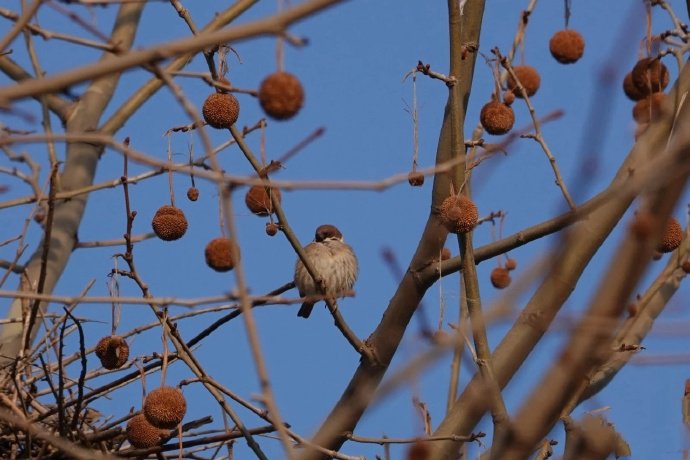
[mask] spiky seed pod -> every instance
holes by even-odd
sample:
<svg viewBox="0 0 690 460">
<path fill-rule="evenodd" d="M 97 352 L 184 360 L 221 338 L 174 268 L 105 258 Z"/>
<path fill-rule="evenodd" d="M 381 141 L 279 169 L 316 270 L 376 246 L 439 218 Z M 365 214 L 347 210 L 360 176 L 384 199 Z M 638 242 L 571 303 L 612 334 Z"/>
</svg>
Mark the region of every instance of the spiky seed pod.
<svg viewBox="0 0 690 460">
<path fill-rule="evenodd" d="M 630 72 L 626 74 L 626 75 L 623 81 L 623 88 L 624 92 L 628 98 L 634 101 L 639 101 L 645 97 L 645 93 L 639 90 L 633 82 L 632 73 Z"/>
<path fill-rule="evenodd" d="M 472 200 L 462 194 L 460 195 L 452 195 L 446 198 L 443 202 L 440 209 L 440 216 L 441 220 L 449 231 L 457 234 L 470 232 L 477 224 L 478 220 L 478 209 Z"/>
<path fill-rule="evenodd" d="M 423 185 L 424 183 L 425 178 L 423 174 L 419 172 L 415 171 L 411 171 L 408 175 L 408 183 L 413 187 L 419 187 Z"/>
<path fill-rule="evenodd" d="M 145 419 L 155 427 L 170 429 L 175 428 L 183 419 L 186 412 L 186 402 L 182 393 L 179 389 L 171 387 L 161 387 L 154 390 L 145 397 L 143 408 Z"/>
<path fill-rule="evenodd" d="M 517 266 L 517 262 L 515 259 L 508 257 L 506 260 L 504 267 L 509 271 L 515 270 Z"/>
<path fill-rule="evenodd" d="M 245 203 L 248 208 L 253 214 L 264 217 L 273 213 L 273 206 L 271 198 L 272 194 L 279 203 L 281 200 L 281 194 L 279 189 L 271 187 L 266 187 L 262 185 L 255 185 L 250 188 L 245 196 Z"/>
<path fill-rule="evenodd" d="M 441 260 L 446 260 L 450 259 L 452 255 L 450 250 L 446 247 L 443 247 L 441 251 Z"/>
<path fill-rule="evenodd" d="M 170 431 L 152 426 L 143 414 L 138 414 L 128 420 L 126 428 L 126 437 L 130 444 L 136 448 L 148 448 L 160 445 L 164 441 L 170 437 Z"/>
<path fill-rule="evenodd" d="M 187 191 L 187 197 L 189 200 L 194 202 L 198 200 L 199 194 L 199 190 L 195 187 L 190 187 Z"/>
<path fill-rule="evenodd" d="M 265 113 L 271 117 L 278 120 L 286 120 L 296 115 L 303 105 L 304 99 L 304 91 L 300 82 L 294 75 L 286 72 L 277 72 L 270 75 L 263 80 L 260 86 L 258 96 L 260 104 Z"/>
<path fill-rule="evenodd" d="M 232 94 L 226 93 L 211 93 L 204 102 L 202 109 L 203 117 L 207 124 L 214 128 L 221 129 L 228 129 L 236 122 L 239 116 L 240 108 L 239 102 Z"/>
<path fill-rule="evenodd" d="M 550 51 L 553 57 L 559 62 L 563 64 L 571 64 L 576 62 L 583 56 L 585 45 L 584 39 L 580 33 L 576 31 L 567 29 L 556 32 L 551 38 L 549 44 Z"/>
<path fill-rule="evenodd" d="M 632 82 L 643 95 L 663 91 L 669 83 L 670 77 L 669 73 L 666 67 L 660 60 L 651 58 L 643 58 L 636 63 L 631 73 Z"/>
<path fill-rule="evenodd" d="M 406 456 L 406 460 L 429 460 L 431 453 L 431 449 L 428 442 L 422 440 L 418 440 L 411 444 L 407 451 Z"/>
<path fill-rule="evenodd" d="M 205 259 L 208 266 L 214 270 L 220 272 L 224 272 L 232 270 L 234 267 L 236 262 L 233 256 L 233 247 L 239 260 L 239 249 L 233 241 L 227 238 L 220 237 L 212 240 L 208 243 L 205 249 Z"/>
<path fill-rule="evenodd" d="M 176 207 L 168 205 L 164 205 L 159 208 L 152 219 L 152 226 L 153 230 L 158 237 L 163 240 L 168 241 L 176 240 L 182 237 L 185 233 L 188 227 L 188 223 L 182 210 Z"/>
<path fill-rule="evenodd" d="M 521 65 L 513 68 L 514 73 L 526 91 L 528 97 L 532 97 L 537 91 L 539 89 L 541 80 L 538 71 L 533 67 L 526 65 Z M 515 93 L 515 96 L 522 98 L 523 97 L 521 93 L 517 88 L 517 82 L 510 76 L 508 77 L 507 84 L 509 89 Z"/>
<path fill-rule="evenodd" d="M 503 103 L 508 106 L 511 106 L 515 100 L 515 93 L 511 90 L 506 90 L 503 94 Z"/>
<path fill-rule="evenodd" d="M 674 217 L 669 217 L 660 242 L 657 247 L 657 251 L 664 253 L 672 252 L 680 245 L 683 235 L 683 231 L 681 225 Z"/>
<path fill-rule="evenodd" d="M 498 289 L 503 289 L 509 286 L 511 282 L 511 278 L 507 269 L 502 267 L 497 267 L 492 270 L 490 277 L 490 280 L 493 286 Z"/>
<path fill-rule="evenodd" d="M 265 231 L 268 236 L 274 236 L 278 233 L 279 228 L 277 224 L 273 222 L 268 222 L 267 224 L 266 222 L 266 227 Z"/>
<path fill-rule="evenodd" d="M 95 348 L 95 353 L 104 368 L 111 370 L 122 367 L 126 362 L 129 356 L 129 347 L 126 341 L 122 337 L 115 335 L 110 336 L 106 336 L 100 339 Z"/>
<path fill-rule="evenodd" d="M 501 135 L 507 133 L 513 126 L 515 118 L 512 108 L 504 104 L 494 100 L 484 105 L 481 110 L 480 115 L 480 121 L 485 130 L 490 134 L 497 135 Z"/>
<path fill-rule="evenodd" d="M 634 105 L 632 113 L 636 122 L 641 124 L 648 123 L 656 119 L 660 115 L 662 106 L 665 96 L 665 94 L 661 92 L 657 92 L 649 95 L 640 100 Z"/>
</svg>

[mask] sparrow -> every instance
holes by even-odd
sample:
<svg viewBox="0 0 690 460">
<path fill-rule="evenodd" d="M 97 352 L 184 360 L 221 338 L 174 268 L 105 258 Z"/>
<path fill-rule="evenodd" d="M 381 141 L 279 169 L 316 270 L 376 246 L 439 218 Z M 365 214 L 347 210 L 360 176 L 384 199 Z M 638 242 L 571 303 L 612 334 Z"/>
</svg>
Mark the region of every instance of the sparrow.
<svg viewBox="0 0 690 460">
<path fill-rule="evenodd" d="M 352 289 L 358 274 L 358 261 L 351 247 L 345 243 L 341 232 L 333 225 L 325 224 L 316 228 L 314 241 L 308 244 L 304 249 L 307 258 L 318 274 L 323 280 L 327 290 L 326 294 L 336 296 Z M 318 289 L 313 279 L 304 266 L 299 257 L 295 265 L 294 280 L 301 297 L 321 294 Z M 302 304 L 298 313 L 299 317 L 308 318 L 316 302 L 307 301 Z"/>
</svg>

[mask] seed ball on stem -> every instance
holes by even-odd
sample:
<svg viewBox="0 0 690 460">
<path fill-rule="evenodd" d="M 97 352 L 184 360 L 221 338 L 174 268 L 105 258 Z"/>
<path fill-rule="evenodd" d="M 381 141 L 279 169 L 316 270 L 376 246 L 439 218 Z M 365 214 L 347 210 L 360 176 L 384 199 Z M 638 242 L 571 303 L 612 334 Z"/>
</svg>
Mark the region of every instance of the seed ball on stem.
<svg viewBox="0 0 690 460">
<path fill-rule="evenodd" d="M 209 126 L 218 129 L 229 129 L 237 120 L 239 116 L 240 106 L 238 100 L 231 93 L 211 93 L 204 102 L 202 109 L 202 114 L 204 119 Z"/>
<path fill-rule="evenodd" d="M 155 234 L 161 239 L 165 241 L 171 241 L 179 239 L 185 234 L 188 227 L 188 223 L 182 210 L 176 207 L 169 205 L 164 205 L 159 208 L 152 219 L 152 227 Z"/>
</svg>

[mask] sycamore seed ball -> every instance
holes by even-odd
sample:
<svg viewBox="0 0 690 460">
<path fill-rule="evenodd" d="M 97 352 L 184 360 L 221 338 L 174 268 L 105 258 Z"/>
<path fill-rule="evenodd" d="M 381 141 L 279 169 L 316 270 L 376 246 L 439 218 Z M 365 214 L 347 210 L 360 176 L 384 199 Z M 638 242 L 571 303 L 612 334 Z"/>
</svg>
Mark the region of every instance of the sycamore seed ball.
<svg viewBox="0 0 690 460">
<path fill-rule="evenodd" d="M 245 203 L 248 208 L 253 214 L 264 217 L 272 214 L 274 210 L 271 195 L 280 203 L 281 199 L 281 194 L 279 189 L 271 187 L 266 187 L 262 185 L 255 185 L 250 188 L 245 196 Z"/>
<path fill-rule="evenodd" d="M 216 129 L 228 129 L 236 122 L 239 116 L 240 106 L 238 101 L 235 96 L 229 93 L 211 93 L 204 102 L 202 109 L 203 117 L 207 124 Z"/>
<path fill-rule="evenodd" d="M 480 113 L 480 121 L 483 127 L 489 134 L 496 135 L 501 135 L 507 133 L 513 126 L 515 119 L 514 113 L 511 107 L 497 101 L 491 101 L 483 106 Z"/>
<path fill-rule="evenodd" d="M 502 267 L 497 267 L 492 270 L 490 277 L 490 280 L 493 286 L 498 289 L 503 289 L 509 286 L 511 282 L 511 278 L 507 269 Z"/>
<path fill-rule="evenodd" d="M 214 270 L 220 272 L 224 272 L 232 270 L 234 267 L 236 262 L 233 255 L 233 248 L 239 259 L 239 249 L 233 241 L 227 238 L 220 237 L 212 240 L 208 243 L 205 249 L 205 259 L 208 266 Z"/>
<path fill-rule="evenodd" d="M 669 73 L 665 65 L 657 59 L 649 58 L 644 58 L 637 62 L 631 73 L 632 82 L 641 93 L 645 95 L 652 93 L 663 91 L 669 83 L 670 78 Z"/>
<path fill-rule="evenodd" d="M 517 78 L 523 86 L 528 97 L 532 97 L 536 93 L 540 86 L 540 76 L 537 70 L 533 67 L 526 65 L 522 65 L 512 68 Z M 515 96 L 522 98 L 523 97 L 522 93 L 518 89 L 517 82 L 509 75 L 507 82 L 508 88 L 514 92 Z"/>
<path fill-rule="evenodd" d="M 270 75 L 263 80 L 260 86 L 258 96 L 260 104 L 265 113 L 276 120 L 286 120 L 296 115 L 301 108 L 304 102 L 304 91 L 300 82 L 294 75 L 286 72 L 277 72 Z"/>
<path fill-rule="evenodd" d="M 171 387 L 161 387 L 154 390 L 146 396 L 143 407 L 143 412 L 146 420 L 155 427 L 170 429 L 175 428 L 183 419 L 186 412 L 186 402 L 182 393 L 179 389 Z"/>
<path fill-rule="evenodd" d="M 645 93 L 639 90 L 633 82 L 632 77 L 632 73 L 630 72 L 626 74 L 623 83 L 623 88 L 624 92 L 628 98 L 634 101 L 639 101 L 645 97 Z"/>
<path fill-rule="evenodd" d="M 159 445 L 165 440 L 171 436 L 168 430 L 158 428 L 149 423 L 143 414 L 137 414 L 128 421 L 126 428 L 126 438 L 133 447 L 138 448 L 147 448 Z"/>
<path fill-rule="evenodd" d="M 101 338 L 96 346 L 95 353 L 104 368 L 111 370 L 122 367 L 126 362 L 129 356 L 129 347 L 126 341 L 121 336 L 112 335 Z"/>
<path fill-rule="evenodd" d="M 419 187 L 423 185 L 425 179 L 423 174 L 417 171 L 411 171 L 408 175 L 408 183 L 413 187 Z"/>
<path fill-rule="evenodd" d="M 553 57 L 559 62 L 563 64 L 571 64 L 576 62 L 583 56 L 585 45 L 585 41 L 581 34 L 574 30 L 566 29 L 555 33 L 550 40 L 549 45 L 550 51 Z"/>
<path fill-rule="evenodd" d="M 187 191 L 187 197 L 189 200 L 194 202 L 198 200 L 199 196 L 199 189 L 195 187 L 190 187 Z"/>
<path fill-rule="evenodd" d="M 681 243 L 683 235 L 683 231 L 681 225 L 675 218 L 671 217 L 667 223 L 660 242 L 657 247 L 658 252 L 666 253 L 674 251 Z"/>
<path fill-rule="evenodd" d="M 510 271 L 515 270 L 517 266 L 517 262 L 515 259 L 508 257 L 506 260 L 505 265 L 504 265 L 506 269 Z"/>
<path fill-rule="evenodd" d="M 473 201 L 464 195 L 451 195 L 444 200 L 441 206 L 440 213 L 441 220 L 449 232 L 458 234 L 462 233 L 466 233 L 470 231 L 477 225 L 478 219 L 478 210 Z"/>
<path fill-rule="evenodd" d="M 653 93 L 640 100 L 634 105 L 632 113 L 636 122 L 642 124 L 649 123 L 657 118 L 660 114 L 665 95 L 664 93 L 660 92 L 656 93 Z"/>
<path fill-rule="evenodd" d="M 181 209 L 168 205 L 164 205 L 159 208 L 152 219 L 152 226 L 153 230 L 158 237 L 165 241 L 170 241 L 179 239 L 184 235 L 188 227 L 188 223 L 184 214 Z"/>
</svg>

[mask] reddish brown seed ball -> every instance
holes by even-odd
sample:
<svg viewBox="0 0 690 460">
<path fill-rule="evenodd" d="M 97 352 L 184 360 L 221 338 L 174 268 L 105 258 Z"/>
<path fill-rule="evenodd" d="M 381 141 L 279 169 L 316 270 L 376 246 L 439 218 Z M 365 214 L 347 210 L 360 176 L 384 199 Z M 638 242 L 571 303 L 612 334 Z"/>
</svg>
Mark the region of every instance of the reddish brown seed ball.
<svg viewBox="0 0 690 460">
<path fill-rule="evenodd" d="M 253 214 L 264 217 L 272 214 L 274 210 L 271 195 L 279 202 L 281 201 L 281 194 L 279 189 L 271 187 L 266 187 L 262 185 L 255 185 L 250 188 L 245 196 L 245 203 L 248 208 Z"/>
<path fill-rule="evenodd" d="M 186 412 L 186 402 L 182 393 L 179 389 L 171 387 L 161 387 L 154 390 L 146 396 L 143 407 L 143 413 L 149 423 L 155 427 L 170 429 L 175 428 L 183 419 Z"/>
<path fill-rule="evenodd" d="M 114 335 L 101 338 L 96 346 L 95 353 L 104 368 L 111 370 L 122 367 L 126 362 L 129 356 L 129 347 L 126 341 L 122 337 L 115 335 Z"/>
<path fill-rule="evenodd" d="M 521 65 L 513 68 L 514 73 L 526 91 L 528 97 L 532 97 L 537 91 L 539 89 L 541 80 L 538 71 L 533 67 L 526 65 Z M 522 92 L 518 90 L 516 81 L 510 75 L 507 81 L 508 88 L 514 92 L 516 96 L 521 98 L 523 97 Z"/>
<path fill-rule="evenodd" d="M 657 247 L 657 250 L 662 253 L 666 253 L 671 252 L 679 246 L 682 240 L 683 232 L 681 225 L 675 218 L 671 217 L 667 222 L 665 229 L 660 242 Z"/>
<path fill-rule="evenodd" d="M 205 249 L 205 259 L 208 266 L 214 270 L 220 272 L 224 272 L 232 270 L 234 267 L 236 262 L 233 255 L 233 248 L 239 260 L 239 249 L 233 241 L 227 238 L 220 237 L 212 240 L 208 243 Z"/>
<path fill-rule="evenodd" d="M 429 460 L 431 453 L 431 449 L 428 442 L 421 440 L 416 440 L 408 449 L 406 455 L 406 460 Z"/>
<path fill-rule="evenodd" d="M 189 200 L 194 202 L 198 200 L 199 196 L 199 190 L 195 187 L 190 187 L 187 191 L 187 197 Z"/>
<path fill-rule="evenodd" d="M 553 57 L 559 62 L 563 64 L 571 64 L 576 62 L 583 56 L 585 45 L 585 41 L 581 34 L 573 30 L 567 29 L 556 32 L 551 38 L 549 44 L 550 51 Z"/>
<path fill-rule="evenodd" d="M 266 228 L 265 230 L 267 235 L 270 236 L 274 236 L 278 233 L 279 228 L 277 224 L 273 222 L 269 222 L 266 224 Z"/>
<path fill-rule="evenodd" d="M 660 114 L 665 95 L 662 91 L 657 93 L 653 93 L 640 100 L 634 105 L 632 113 L 634 118 L 637 123 L 643 124 L 653 122 Z"/>
<path fill-rule="evenodd" d="M 629 99 L 636 101 L 643 99 L 645 97 L 645 93 L 644 93 L 637 88 L 633 82 L 632 77 L 632 73 L 630 72 L 626 74 L 626 75 L 623 81 L 623 88 L 624 92 Z"/>
<path fill-rule="evenodd" d="M 446 198 L 441 205 L 440 214 L 441 220 L 449 232 L 458 234 L 462 233 L 466 233 L 470 231 L 477 225 L 478 219 L 478 209 L 472 200 L 462 194 L 460 195 L 452 195 Z"/>
<path fill-rule="evenodd" d="M 207 124 L 218 129 L 228 129 L 236 122 L 239 116 L 240 106 L 238 101 L 232 94 L 226 93 L 211 93 L 204 102 L 202 109 L 203 117 Z"/>
<path fill-rule="evenodd" d="M 502 267 L 497 267 L 492 270 L 490 277 L 490 280 L 493 286 L 498 289 L 503 289 L 509 286 L 511 282 L 511 278 L 509 274 L 508 270 Z"/>
<path fill-rule="evenodd" d="M 511 90 L 506 90 L 503 94 L 503 103 L 508 106 L 511 106 L 515 100 L 515 93 Z"/>
<path fill-rule="evenodd" d="M 631 73 L 632 82 L 643 95 L 663 91 L 669 83 L 670 77 L 669 73 L 666 67 L 660 60 L 651 58 L 644 58 L 636 63 Z"/>
<path fill-rule="evenodd" d="M 441 251 L 441 260 L 447 260 L 451 258 L 452 256 L 451 252 L 447 247 L 443 247 Z"/>
<path fill-rule="evenodd" d="M 181 209 L 168 205 L 164 205 L 159 208 L 152 219 L 152 226 L 153 230 L 158 237 L 165 241 L 170 241 L 179 239 L 184 235 L 188 227 L 188 223 L 184 214 Z"/>
<path fill-rule="evenodd" d="M 515 259 L 508 257 L 506 260 L 505 265 L 504 265 L 506 269 L 507 270 L 511 271 L 516 269 L 517 265 L 517 261 Z"/>
<path fill-rule="evenodd" d="M 491 101 L 483 106 L 480 113 L 480 121 L 487 133 L 494 135 L 501 135 L 507 133 L 513 126 L 515 119 L 514 113 L 511 107 L 497 101 Z"/>
<path fill-rule="evenodd" d="M 304 99 L 304 91 L 300 82 L 294 75 L 286 72 L 277 72 L 270 75 L 263 80 L 260 86 L 258 96 L 260 104 L 265 113 L 271 117 L 278 120 L 286 120 L 296 115 L 303 105 Z"/>
<path fill-rule="evenodd" d="M 159 445 L 165 440 L 169 438 L 170 434 L 168 430 L 158 428 L 149 423 L 143 414 L 137 414 L 128 421 L 126 429 L 126 438 L 133 447 L 138 448 L 147 448 Z"/>
<path fill-rule="evenodd" d="M 408 175 L 408 183 L 413 187 L 419 187 L 423 185 L 425 179 L 423 174 L 419 172 L 415 171 L 411 171 Z"/>
</svg>

